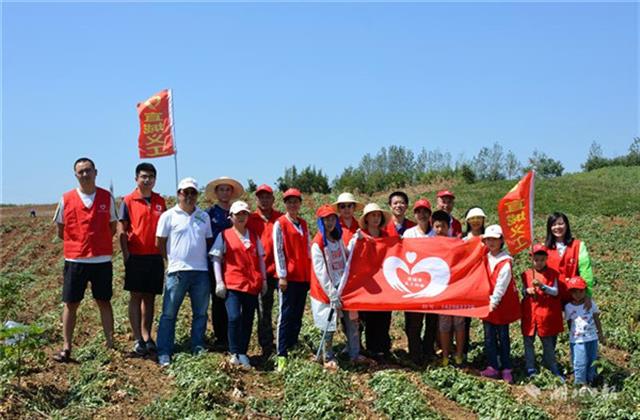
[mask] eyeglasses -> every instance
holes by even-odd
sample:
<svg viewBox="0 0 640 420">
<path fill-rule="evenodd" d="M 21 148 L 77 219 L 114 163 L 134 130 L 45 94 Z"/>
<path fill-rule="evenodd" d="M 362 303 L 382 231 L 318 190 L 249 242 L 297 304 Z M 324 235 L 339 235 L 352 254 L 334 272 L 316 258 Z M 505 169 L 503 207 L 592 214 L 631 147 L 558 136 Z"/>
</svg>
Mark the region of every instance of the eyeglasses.
<svg viewBox="0 0 640 420">
<path fill-rule="evenodd" d="M 340 209 L 351 208 L 355 207 L 355 204 L 353 203 L 342 203 L 338 205 L 339 210 Z"/>
</svg>

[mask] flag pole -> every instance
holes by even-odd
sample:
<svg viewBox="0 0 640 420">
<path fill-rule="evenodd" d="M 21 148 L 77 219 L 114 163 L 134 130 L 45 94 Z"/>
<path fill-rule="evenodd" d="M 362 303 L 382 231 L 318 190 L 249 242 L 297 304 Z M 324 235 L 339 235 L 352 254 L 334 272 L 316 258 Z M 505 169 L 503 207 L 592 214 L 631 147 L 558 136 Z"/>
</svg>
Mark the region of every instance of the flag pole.
<svg viewBox="0 0 640 420">
<path fill-rule="evenodd" d="M 177 190 L 179 181 L 178 180 L 178 174 L 177 151 L 177 146 L 175 132 L 175 124 L 173 104 L 173 90 L 169 88 L 169 92 L 170 108 L 169 106 L 170 114 L 170 120 L 172 124 L 172 130 L 173 142 L 174 154 L 173 152 L 174 160 L 174 164 L 175 180 L 176 192 Z"/>
</svg>

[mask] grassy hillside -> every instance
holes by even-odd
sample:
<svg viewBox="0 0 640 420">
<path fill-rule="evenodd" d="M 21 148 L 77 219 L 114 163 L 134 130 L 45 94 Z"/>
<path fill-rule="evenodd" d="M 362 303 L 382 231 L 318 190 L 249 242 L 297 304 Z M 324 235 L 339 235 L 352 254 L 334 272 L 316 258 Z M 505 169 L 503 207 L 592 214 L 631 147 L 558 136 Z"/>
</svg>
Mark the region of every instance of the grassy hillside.
<svg viewBox="0 0 640 420">
<path fill-rule="evenodd" d="M 536 183 L 536 235 L 542 239 L 546 214 L 556 210 L 568 212 L 575 235 L 588 245 L 597 282 L 594 297 L 601 309 L 607 344 L 601 348 L 601 383 L 595 395 L 581 396 L 546 374 L 529 381 L 522 376 L 523 350 L 518 325 L 512 325 L 512 353 L 516 367 L 516 384 L 511 386 L 478 377 L 478 370 L 484 367 L 481 324 L 474 320 L 469 365 L 463 369 L 412 366 L 407 357 L 402 315 L 394 314 L 392 332 L 395 361 L 364 370 L 341 360 L 341 371 L 330 374 L 309 359 L 319 335 L 307 311 L 299 349 L 294 353 L 289 373 L 284 377 L 273 371 L 275 361 L 252 358 L 258 368 L 248 372 L 231 367 L 225 354 L 209 353 L 195 358 L 186 353 L 189 333 L 189 302 L 185 302 L 176 333 L 179 352 L 171 369 L 162 372 L 153 361 L 132 357 L 127 312 L 128 294 L 122 291 L 123 270 L 119 252 L 114 259 L 114 298 L 116 350 L 104 350 L 97 308 L 88 298 L 80 307 L 74 354 L 80 363 L 60 366 L 47 357 L 61 346 L 60 303 L 62 263 L 62 248 L 49 217 L 28 218 L 27 207 L 0 208 L 0 321 L 13 320 L 42 327 L 19 360 L 11 347 L 0 346 L 0 418 L 206 418 L 219 417 L 306 418 L 582 418 L 587 419 L 640 418 L 640 208 L 640 168 L 608 168 Z M 455 215 L 460 216 L 469 205 L 482 205 L 492 222 L 496 221 L 495 209 L 498 199 L 514 185 L 512 181 L 468 185 L 445 183 L 407 188 L 412 201 L 424 196 L 435 202 L 435 191 L 446 186 L 457 194 Z M 303 214 L 310 221 L 316 206 L 335 200 L 335 196 L 305 196 Z M 570 374 L 566 333 L 559 338 L 558 353 L 561 366 Z M 517 273 L 529 263 L 524 255 L 517 256 Z M 360 198 L 385 203 L 387 193 Z M 254 334 L 249 355 L 260 354 Z M 339 334 L 335 342 L 344 343 L 344 338 Z"/>
</svg>

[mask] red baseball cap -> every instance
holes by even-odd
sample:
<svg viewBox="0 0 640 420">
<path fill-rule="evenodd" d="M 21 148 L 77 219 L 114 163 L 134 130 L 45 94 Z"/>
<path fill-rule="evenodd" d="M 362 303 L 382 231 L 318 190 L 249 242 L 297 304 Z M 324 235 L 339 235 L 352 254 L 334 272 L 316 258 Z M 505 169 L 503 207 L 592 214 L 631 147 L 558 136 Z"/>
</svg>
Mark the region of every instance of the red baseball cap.
<svg viewBox="0 0 640 420">
<path fill-rule="evenodd" d="M 419 208 L 426 208 L 430 210 L 431 210 L 431 203 L 426 199 L 418 199 L 414 204 L 413 209 L 414 211 L 418 209 Z"/>
<path fill-rule="evenodd" d="M 451 197 L 455 199 L 455 196 L 451 191 L 447 190 L 442 190 L 437 193 L 437 197 Z"/>
<path fill-rule="evenodd" d="M 269 185 L 265 184 L 261 184 L 263 185 L 258 186 L 255 192 L 255 196 L 256 195 L 261 192 L 265 192 L 273 194 L 273 190 L 272 189 Z"/>
<path fill-rule="evenodd" d="M 548 255 L 548 250 L 546 246 L 542 244 L 539 243 L 534 245 L 532 250 L 531 253 L 533 255 L 539 253 L 543 253 L 547 255 Z"/>
<path fill-rule="evenodd" d="M 587 288 L 587 286 L 586 282 L 583 278 L 579 276 L 576 276 L 571 278 L 566 282 L 568 290 L 575 289 L 583 290 Z"/>
<path fill-rule="evenodd" d="M 298 189 L 294 188 L 290 188 L 284 192 L 283 196 L 283 200 L 285 200 L 290 197 L 296 197 L 300 199 L 302 199 L 302 195 L 300 191 Z"/>
<path fill-rule="evenodd" d="M 316 217 L 321 218 L 328 217 L 326 216 L 334 215 L 339 216 L 333 206 L 326 204 L 319 207 L 316 212 Z"/>
</svg>

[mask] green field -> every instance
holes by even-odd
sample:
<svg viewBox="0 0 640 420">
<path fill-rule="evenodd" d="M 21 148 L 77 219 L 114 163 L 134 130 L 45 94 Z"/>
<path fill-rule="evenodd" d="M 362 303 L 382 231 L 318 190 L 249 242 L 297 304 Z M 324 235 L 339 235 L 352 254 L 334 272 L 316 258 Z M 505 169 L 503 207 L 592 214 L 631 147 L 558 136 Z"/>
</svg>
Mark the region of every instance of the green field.
<svg viewBox="0 0 640 420">
<path fill-rule="evenodd" d="M 613 167 L 536 182 L 535 229 L 538 240 L 543 240 L 546 215 L 556 210 L 568 213 L 574 235 L 588 244 L 596 281 L 594 297 L 602 312 L 603 328 L 609 343 L 601 348 L 599 387 L 588 396 L 544 373 L 530 381 L 522 375 L 523 351 L 518 324 L 513 325 L 511 334 L 516 384 L 511 386 L 478 377 L 478 370 L 484 368 L 481 324 L 475 320 L 472 325 L 472 345 L 467 368 L 414 367 L 407 357 L 402 315 L 394 314 L 392 332 L 395 362 L 366 369 L 342 361 L 340 371 L 331 374 L 310 359 L 320 335 L 306 312 L 300 346 L 294 353 L 286 376 L 274 372 L 274 359 L 264 361 L 254 358 L 257 368 L 247 372 L 230 366 L 224 353 L 208 353 L 194 358 L 186 352 L 189 329 L 188 302 L 184 303 L 176 335 L 179 351 L 174 364 L 164 372 L 152 361 L 129 356 L 131 344 L 127 315 L 128 295 L 122 291 L 123 270 L 119 253 L 114 258 L 114 309 L 116 321 L 116 350 L 104 349 L 97 309 L 87 298 L 80 309 L 74 354 L 79 363 L 61 366 L 47 357 L 61 346 L 60 303 L 62 247 L 48 216 L 31 220 L 20 206 L 1 208 L 0 321 L 13 320 L 35 326 L 21 346 L 3 346 L 0 355 L 0 418 L 186 418 L 197 419 L 230 417 L 295 418 L 466 418 L 528 418 L 640 419 L 640 167 Z M 471 184 L 442 184 L 407 187 L 411 200 L 425 196 L 435 203 L 435 192 L 442 187 L 452 189 L 457 196 L 455 214 L 460 217 L 468 206 L 480 205 L 489 216 L 488 223 L 495 223 L 497 201 L 513 186 L 514 180 Z M 310 222 L 316 206 L 334 200 L 337 194 L 327 196 L 316 194 L 304 198 L 303 216 Z M 558 339 L 559 362 L 571 379 L 566 332 Z M 515 268 L 518 274 L 528 263 L 526 255 L 518 255 Z M 361 200 L 386 202 L 385 192 Z M 260 354 L 254 337 L 249 355 Z M 345 338 L 338 334 L 336 342 L 342 344 Z"/>
</svg>

